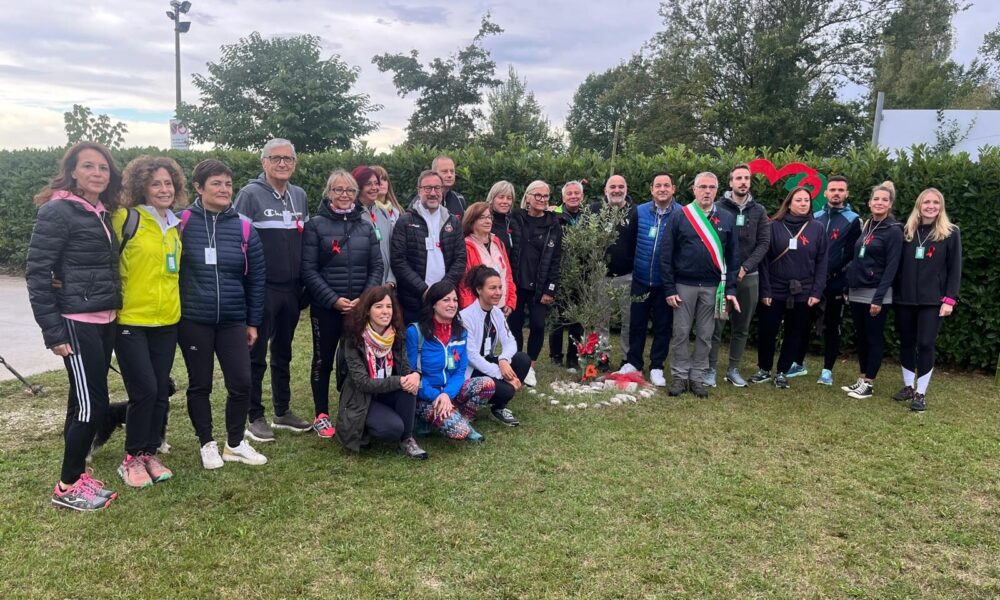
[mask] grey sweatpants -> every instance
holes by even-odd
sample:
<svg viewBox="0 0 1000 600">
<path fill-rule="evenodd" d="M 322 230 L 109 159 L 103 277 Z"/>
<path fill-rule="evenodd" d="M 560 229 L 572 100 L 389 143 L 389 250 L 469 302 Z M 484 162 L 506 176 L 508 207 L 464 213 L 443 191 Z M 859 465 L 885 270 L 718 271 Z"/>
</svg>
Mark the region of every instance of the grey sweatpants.
<svg viewBox="0 0 1000 600">
<path fill-rule="evenodd" d="M 716 286 L 692 286 L 676 284 L 677 292 L 681 299 L 681 303 L 674 311 L 672 335 L 669 354 L 672 374 L 674 379 L 702 381 L 707 368 L 712 337 L 715 325 L 714 308 Z M 693 328 L 695 336 L 693 357 L 689 345 L 689 338 Z"/>
<path fill-rule="evenodd" d="M 738 368 L 748 340 L 750 324 L 754 315 L 758 301 L 759 291 L 759 279 L 758 272 L 745 275 L 742 281 L 737 284 L 736 296 L 740 306 L 740 313 L 730 309 L 728 322 L 732 323 L 728 368 Z M 726 320 L 718 320 L 715 325 L 708 365 L 710 369 L 715 369 L 718 361 L 722 335 Z"/>
</svg>

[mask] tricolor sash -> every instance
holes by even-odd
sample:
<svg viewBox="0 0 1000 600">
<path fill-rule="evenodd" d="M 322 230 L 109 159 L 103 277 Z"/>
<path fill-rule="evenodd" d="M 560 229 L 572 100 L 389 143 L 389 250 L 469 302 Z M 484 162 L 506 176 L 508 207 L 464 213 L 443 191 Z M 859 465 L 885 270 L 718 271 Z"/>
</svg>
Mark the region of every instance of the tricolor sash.
<svg viewBox="0 0 1000 600">
<path fill-rule="evenodd" d="M 703 243 L 716 267 L 720 272 L 720 283 L 715 294 L 715 319 L 727 319 L 725 290 L 726 286 L 726 265 L 722 243 L 716 231 L 705 214 L 696 202 L 692 202 L 683 207 L 683 213 Z"/>
</svg>

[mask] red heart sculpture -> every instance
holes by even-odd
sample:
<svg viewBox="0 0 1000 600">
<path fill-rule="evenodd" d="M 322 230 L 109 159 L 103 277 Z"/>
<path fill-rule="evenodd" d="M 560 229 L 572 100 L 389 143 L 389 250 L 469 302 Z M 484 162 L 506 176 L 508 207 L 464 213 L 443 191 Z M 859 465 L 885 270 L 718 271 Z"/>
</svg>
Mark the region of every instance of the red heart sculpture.
<svg viewBox="0 0 1000 600">
<path fill-rule="evenodd" d="M 779 180 L 790 175 L 803 174 L 804 176 L 798 184 L 810 189 L 810 198 L 815 199 L 823 189 L 823 182 L 816 170 L 801 162 L 788 163 L 780 169 L 776 168 L 770 160 L 759 158 L 748 162 L 752 174 L 763 174 L 772 185 L 776 184 Z"/>
</svg>

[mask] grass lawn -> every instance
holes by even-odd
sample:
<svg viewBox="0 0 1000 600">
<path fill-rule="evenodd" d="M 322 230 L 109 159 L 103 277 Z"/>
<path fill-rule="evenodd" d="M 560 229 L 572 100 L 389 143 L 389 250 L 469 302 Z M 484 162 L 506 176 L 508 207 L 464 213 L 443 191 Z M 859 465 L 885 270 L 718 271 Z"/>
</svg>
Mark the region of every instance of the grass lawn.
<svg viewBox="0 0 1000 600">
<path fill-rule="evenodd" d="M 175 471 L 175 479 L 143 491 L 126 490 L 115 473 L 124 440 L 121 431 L 95 457 L 95 474 L 122 494 L 110 509 L 95 515 L 53 510 L 48 497 L 58 475 L 66 386 L 62 371 L 32 379 L 45 385 L 46 395 L 33 399 L 9 381 L 0 385 L 0 467 L 0 598 L 210 598 L 555 597 L 1000 598 L 1000 395 L 987 375 L 936 372 L 925 415 L 915 415 L 888 398 L 901 385 L 897 367 L 886 366 L 873 399 L 851 401 L 838 387 L 853 380 L 854 363 L 839 364 L 834 389 L 815 385 L 816 358 L 810 357 L 810 376 L 792 380 L 792 389 L 720 387 L 705 401 L 662 394 L 633 406 L 566 412 L 522 391 L 511 406 L 524 425 L 512 431 L 482 417 L 477 426 L 488 438 L 480 447 L 433 437 L 420 441 L 432 456 L 428 462 L 407 461 L 382 446 L 356 457 L 316 435 L 279 432 L 277 443 L 256 445 L 270 460 L 263 468 L 228 463 L 221 471 L 203 471 L 181 393 L 174 397 L 168 438 L 174 449 L 163 461 Z M 293 410 L 312 415 L 308 378 L 309 331 L 300 326 L 293 372 Z M 538 389 L 549 394 L 548 382 L 567 375 L 541 359 Z M 217 439 L 223 441 L 221 377 L 214 395 Z M 119 377 L 112 372 L 113 400 L 125 399 Z M 174 375 L 185 383 L 179 354 Z M 750 350 L 743 368 L 748 373 L 754 352 Z"/>
</svg>

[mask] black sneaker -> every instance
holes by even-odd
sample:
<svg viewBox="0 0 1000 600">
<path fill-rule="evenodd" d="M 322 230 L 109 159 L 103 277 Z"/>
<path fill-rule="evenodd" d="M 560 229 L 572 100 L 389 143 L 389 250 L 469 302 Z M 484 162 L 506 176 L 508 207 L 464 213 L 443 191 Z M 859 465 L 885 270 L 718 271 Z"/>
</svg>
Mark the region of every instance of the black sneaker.
<svg viewBox="0 0 1000 600">
<path fill-rule="evenodd" d="M 925 396 L 926 395 L 914 392 L 910 406 L 910 410 L 916 412 L 922 412 L 926 410 Z"/>
<path fill-rule="evenodd" d="M 845 392 L 852 392 L 862 385 L 864 381 L 863 377 L 859 377 L 855 382 L 849 385 L 841 386 L 841 390 Z"/>
<path fill-rule="evenodd" d="M 866 399 L 871 398 L 874 392 L 874 387 L 872 382 L 864 380 L 862 380 L 860 385 L 858 386 L 852 391 L 848 393 L 849 397 L 857 399 Z"/>
<path fill-rule="evenodd" d="M 490 414 L 492 418 L 500 423 L 510 427 L 516 427 L 520 425 L 519 421 L 507 407 L 498 409 L 496 408 L 491 409 Z"/>
<path fill-rule="evenodd" d="M 774 384 L 775 388 L 780 389 L 788 389 L 789 385 L 787 377 L 784 373 L 778 373 L 774 380 Z"/>
<path fill-rule="evenodd" d="M 696 397 L 701 398 L 706 398 L 710 395 L 703 382 L 692 380 L 690 383 L 690 390 Z"/>
<path fill-rule="evenodd" d="M 419 446 L 412 436 L 400 441 L 398 448 L 399 453 L 407 457 L 419 460 L 426 460 L 428 457 L 428 453 L 421 448 Z"/>
<path fill-rule="evenodd" d="M 553 364 L 557 366 L 562 366 L 563 362 L 563 356 L 561 355 L 551 355 L 550 359 Z"/>
<path fill-rule="evenodd" d="M 679 396 L 687 391 L 690 383 L 686 379 L 674 378 L 668 391 L 668 395 L 674 397 Z"/>
<path fill-rule="evenodd" d="M 758 369 L 754 375 L 749 378 L 749 383 L 753 384 L 757 384 L 764 383 L 770 380 L 771 378 L 770 372 L 762 369 Z"/>
<path fill-rule="evenodd" d="M 892 396 L 893 401 L 903 402 L 913 400 L 915 392 L 914 388 L 906 385 L 904 385 L 901 389 Z"/>
</svg>

